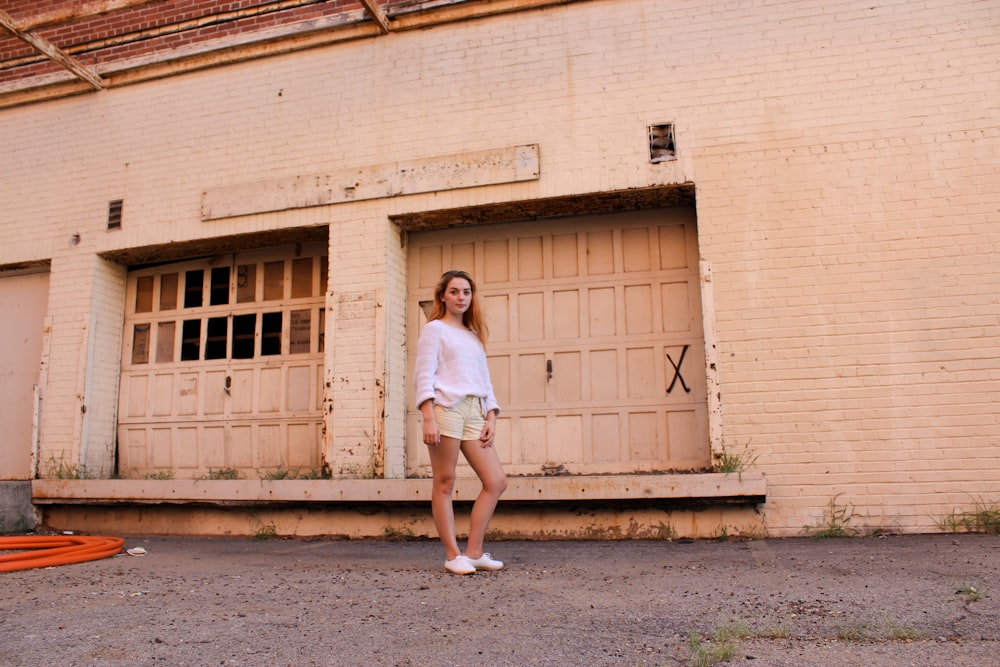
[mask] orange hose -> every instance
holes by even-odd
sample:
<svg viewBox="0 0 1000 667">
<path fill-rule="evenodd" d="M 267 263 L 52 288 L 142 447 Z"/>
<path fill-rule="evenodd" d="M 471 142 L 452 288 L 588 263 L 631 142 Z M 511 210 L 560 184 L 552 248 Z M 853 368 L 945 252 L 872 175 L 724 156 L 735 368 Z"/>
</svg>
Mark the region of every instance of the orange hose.
<svg viewBox="0 0 1000 667">
<path fill-rule="evenodd" d="M 120 552 L 124 544 L 124 539 L 116 537 L 84 536 L 13 536 L 0 538 L 0 551 L 18 551 L 10 554 L 0 554 L 0 572 L 4 572 L 61 565 L 96 560 L 114 555 Z"/>
</svg>

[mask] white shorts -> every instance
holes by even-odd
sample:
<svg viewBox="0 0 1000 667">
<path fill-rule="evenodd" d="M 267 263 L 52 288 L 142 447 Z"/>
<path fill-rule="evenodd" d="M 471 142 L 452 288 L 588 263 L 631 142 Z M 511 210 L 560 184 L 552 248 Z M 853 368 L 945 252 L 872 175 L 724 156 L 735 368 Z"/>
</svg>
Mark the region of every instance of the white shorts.
<svg viewBox="0 0 1000 667">
<path fill-rule="evenodd" d="M 479 397 L 469 395 L 453 407 L 446 408 L 438 404 L 434 405 L 435 416 L 440 435 L 457 439 L 463 441 L 478 440 L 485 425 L 481 401 Z"/>
</svg>

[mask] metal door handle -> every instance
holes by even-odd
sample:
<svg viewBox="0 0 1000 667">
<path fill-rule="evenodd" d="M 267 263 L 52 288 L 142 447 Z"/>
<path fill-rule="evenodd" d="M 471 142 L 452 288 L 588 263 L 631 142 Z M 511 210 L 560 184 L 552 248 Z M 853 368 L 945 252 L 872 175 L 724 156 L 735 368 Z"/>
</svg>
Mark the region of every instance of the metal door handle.
<svg viewBox="0 0 1000 667">
<path fill-rule="evenodd" d="M 546 360 L 546 368 L 547 380 L 551 380 L 553 376 L 553 367 L 552 360 Z"/>
</svg>

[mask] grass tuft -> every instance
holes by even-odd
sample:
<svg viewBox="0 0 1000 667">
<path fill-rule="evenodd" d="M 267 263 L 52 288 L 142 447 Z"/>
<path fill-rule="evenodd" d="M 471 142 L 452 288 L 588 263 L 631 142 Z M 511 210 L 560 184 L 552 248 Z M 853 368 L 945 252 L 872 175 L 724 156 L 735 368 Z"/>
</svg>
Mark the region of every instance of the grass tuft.
<svg viewBox="0 0 1000 667">
<path fill-rule="evenodd" d="M 972 510 L 961 511 L 957 509 L 938 520 L 938 526 L 942 531 L 956 533 L 964 532 L 1000 535 L 1000 505 L 980 498 L 974 502 Z"/>
<path fill-rule="evenodd" d="M 822 539 L 842 537 L 854 537 L 857 533 L 857 529 L 851 526 L 850 524 L 855 515 L 851 506 L 847 505 L 840 506 L 837 501 L 841 494 L 836 494 L 828 503 L 822 524 L 814 526 L 808 524 L 802 528 L 804 533 L 816 539 Z"/>
</svg>

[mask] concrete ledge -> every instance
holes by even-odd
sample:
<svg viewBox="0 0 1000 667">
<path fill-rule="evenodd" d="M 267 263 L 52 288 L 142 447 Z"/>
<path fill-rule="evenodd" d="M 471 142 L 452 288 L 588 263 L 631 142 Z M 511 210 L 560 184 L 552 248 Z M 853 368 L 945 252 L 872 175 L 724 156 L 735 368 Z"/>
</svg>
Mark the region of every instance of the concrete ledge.
<svg viewBox="0 0 1000 667">
<path fill-rule="evenodd" d="M 429 479 L 384 479 L 372 480 L 350 479 L 316 480 L 113 480 L 32 480 L 32 501 L 36 504 L 120 504 L 203 503 L 214 504 L 255 503 L 430 502 L 431 483 Z M 763 502 L 766 496 L 766 480 L 762 473 L 727 474 L 706 473 L 702 474 L 666 474 L 512 477 L 504 501 L 603 501 L 689 499 L 737 501 L 748 504 Z M 472 501 L 481 487 L 474 477 L 457 480 L 455 500 Z"/>
</svg>

